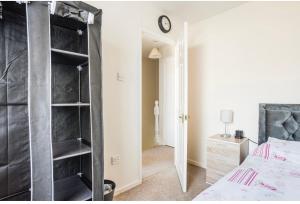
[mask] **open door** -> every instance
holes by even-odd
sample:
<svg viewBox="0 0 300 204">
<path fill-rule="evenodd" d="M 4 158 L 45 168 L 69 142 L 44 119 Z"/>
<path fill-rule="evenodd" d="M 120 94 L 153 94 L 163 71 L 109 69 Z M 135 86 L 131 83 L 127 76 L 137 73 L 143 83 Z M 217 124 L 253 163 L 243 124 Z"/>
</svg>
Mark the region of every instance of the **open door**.
<svg viewBox="0 0 300 204">
<path fill-rule="evenodd" d="M 188 25 L 186 21 L 183 27 L 183 31 L 177 43 L 176 50 L 176 82 L 177 94 L 176 99 L 177 97 L 176 103 L 177 102 L 176 106 L 178 111 L 176 122 L 177 132 L 175 139 L 175 164 L 176 168 L 183 192 L 187 192 L 187 138 L 188 116 Z"/>
</svg>

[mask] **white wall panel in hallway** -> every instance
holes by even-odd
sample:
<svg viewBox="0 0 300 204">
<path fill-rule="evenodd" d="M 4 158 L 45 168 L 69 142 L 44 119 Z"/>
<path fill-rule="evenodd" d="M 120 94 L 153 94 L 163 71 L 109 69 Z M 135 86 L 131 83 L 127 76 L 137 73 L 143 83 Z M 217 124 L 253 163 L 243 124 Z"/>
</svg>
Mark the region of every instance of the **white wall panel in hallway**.
<svg viewBox="0 0 300 204">
<path fill-rule="evenodd" d="M 162 144 L 174 147 L 175 129 L 176 120 L 175 111 L 175 53 L 175 47 L 170 45 L 166 45 L 160 48 L 160 52 L 162 53 L 162 57 L 159 61 L 159 86 L 160 112 L 161 110 L 160 119 L 160 131 L 162 140 Z"/>
</svg>

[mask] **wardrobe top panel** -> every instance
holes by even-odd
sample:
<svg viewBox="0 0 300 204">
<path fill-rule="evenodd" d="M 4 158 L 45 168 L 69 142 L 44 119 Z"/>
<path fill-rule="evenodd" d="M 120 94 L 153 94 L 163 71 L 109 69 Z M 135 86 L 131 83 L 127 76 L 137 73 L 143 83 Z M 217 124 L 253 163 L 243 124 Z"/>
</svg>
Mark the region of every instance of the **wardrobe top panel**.
<svg viewBox="0 0 300 204">
<path fill-rule="evenodd" d="M 73 20 L 75 19 L 61 17 L 56 15 L 51 15 L 51 25 L 54 25 L 66 28 L 68 29 L 77 31 L 78 29 L 83 30 L 87 29 L 87 24 L 84 23 L 79 21 Z"/>
<path fill-rule="evenodd" d="M 26 9 L 25 4 L 19 4 L 13 1 L 9 1 L 5 2 L 1 1 L 3 8 L 4 11 L 8 11 L 14 13 L 24 16 L 26 16 Z"/>
</svg>

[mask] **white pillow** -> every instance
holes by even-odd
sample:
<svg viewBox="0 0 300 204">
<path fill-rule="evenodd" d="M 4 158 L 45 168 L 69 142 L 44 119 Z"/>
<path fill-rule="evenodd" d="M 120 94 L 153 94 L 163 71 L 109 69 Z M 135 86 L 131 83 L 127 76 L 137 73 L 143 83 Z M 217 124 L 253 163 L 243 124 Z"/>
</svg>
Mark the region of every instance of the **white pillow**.
<svg viewBox="0 0 300 204">
<path fill-rule="evenodd" d="M 278 161 L 296 163 L 300 163 L 300 142 L 283 140 L 271 137 L 270 136 L 267 142 L 260 145 L 253 151 L 252 156 L 258 157 L 267 160 L 274 160 Z"/>
<path fill-rule="evenodd" d="M 300 154 L 300 142 L 298 141 L 294 141 L 284 140 L 272 137 L 269 137 L 267 143 L 271 144 L 273 146 L 281 150 L 287 151 L 295 153 Z"/>
<path fill-rule="evenodd" d="M 300 163 L 300 142 L 298 141 L 293 141 L 283 140 L 271 137 L 269 137 L 267 143 L 270 144 L 270 153 L 272 159 L 286 161 L 296 163 Z"/>
</svg>

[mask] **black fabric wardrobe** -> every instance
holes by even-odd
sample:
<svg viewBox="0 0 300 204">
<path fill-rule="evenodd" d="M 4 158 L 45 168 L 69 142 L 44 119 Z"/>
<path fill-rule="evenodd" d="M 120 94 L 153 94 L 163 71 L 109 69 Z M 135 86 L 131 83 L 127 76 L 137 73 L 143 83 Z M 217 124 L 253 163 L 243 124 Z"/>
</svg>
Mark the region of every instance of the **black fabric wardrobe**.
<svg viewBox="0 0 300 204">
<path fill-rule="evenodd" d="M 32 2 L 25 4 L 18 4 L 14 2 L 1 2 L 0 7 L 0 140 L 0 200 L 103 200 L 103 134 L 102 107 L 101 38 L 101 25 L 102 11 L 81 2 Z"/>
</svg>

